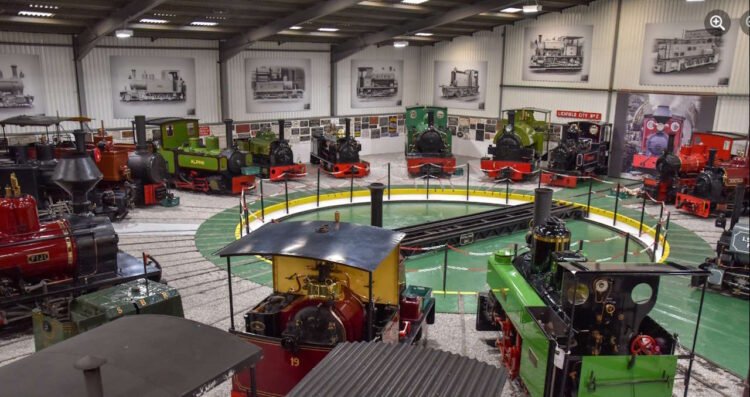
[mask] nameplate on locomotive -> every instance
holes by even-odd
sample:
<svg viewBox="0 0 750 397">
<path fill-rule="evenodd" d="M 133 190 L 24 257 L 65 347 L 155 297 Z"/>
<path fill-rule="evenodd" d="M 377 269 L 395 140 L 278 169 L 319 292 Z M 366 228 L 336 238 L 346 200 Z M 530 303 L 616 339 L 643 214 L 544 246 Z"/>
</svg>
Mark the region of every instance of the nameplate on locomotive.
<svg viewBox="0 0 750 397">
<path fill-rule="evenodd" d="M 27 255 L 27 263 L 30 264 L 45 262 L 49 260 L 49 252 L 45 251 L 46 252 L 40 252 Z"/>
</svg>

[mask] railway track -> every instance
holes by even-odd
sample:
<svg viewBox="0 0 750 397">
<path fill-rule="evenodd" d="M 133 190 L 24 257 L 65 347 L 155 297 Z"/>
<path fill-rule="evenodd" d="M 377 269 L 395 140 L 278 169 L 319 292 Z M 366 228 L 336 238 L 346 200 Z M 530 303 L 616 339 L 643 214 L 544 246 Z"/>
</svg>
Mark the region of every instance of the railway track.
<svg viewBox="0 0 750 397">
<path fill-rule="evenodd" d="M 409 249 L 402 249 L 402 253 L 407 256 L 426 248 L 447 244 L 453 246 L 465 245 L 492 237 L 508 235 L 520 230 L 526 230 L 533 217 L 534 203 L 529 203 L 508 207 L 500 208 L 488 211 L 410 226 L 400 228 L 395 230 L 406 233 L 406 237 L 402 241 L 401 246 Z M 552 210 L 553 215 L 563 219 L 580 218 L 583 213 L 581 209 L 571 204 L 562 204 L 554 203 Z"/>
</svg>

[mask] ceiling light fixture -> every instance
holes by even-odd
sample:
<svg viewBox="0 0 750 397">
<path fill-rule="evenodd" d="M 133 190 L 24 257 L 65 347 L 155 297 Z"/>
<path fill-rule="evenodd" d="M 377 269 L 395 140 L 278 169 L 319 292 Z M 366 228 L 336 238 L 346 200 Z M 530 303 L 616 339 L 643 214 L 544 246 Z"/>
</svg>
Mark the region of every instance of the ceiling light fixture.
<svg viewBox="0 0 750 397">
<path fill-rule="evenodd" d="M 406 41 L 395 41 L 394 40 L 393 45 L 395 48 L 403 48 L 408 46 L 410 42 Z"/>
<path fill-rule="evenodd" d="M 523 12 L 526 13 L 537 13 L 542 11 L 542 6 L 538 4 L 534 4 L 532 5 L 524 5 L 523 8 Z"/>
<path fill-rule="evenodd" d="M 503 9 L 499 12 L 508 13 L 518 13 L 522 11 L 522 9 L 514 7 L 510 7 Z"/>
<path fill-rule="evenodd" d="M 115 36 L 120 39 L 129 38 L 133 36 L 133 30 L 129 29 L 119 29 L 115 31 Z"/>
<path fill-rule="evenodd" d="M 433 36 L 433 33 L 423 32 L 419 32 L 415 33 L 416 36 L 420 36 L 425 37 Z"/>
<path fill-rule="evenodd" d="M 300 26 L 292 26 L 288 29 L 293 30 L 300 30 L 303 28 Z"/>
<path fill-rule="evenodd" d="M 318 28 L 318 31 L 327 32 L 335 32 L 339 30 L 338 28 L 330 27 L 322 27 Z"/>
<path fill-rule="evenodd" d="M 52 17 L 56 14 L 47 12 L 27 11 L 20 11 L 19 10 L 18 15 L 22 16 L 39 17 Z"/>
<path fill-rule="evenodd" d="M 161 19 L 143 18 L 138 22 L 142 23 L 157 24 L 165 24 L 169 22 L 168 20 Z"/>
<path fill-rule="evenodd" d="M 202 21 L 194 21 L 189 25 L 196 26 L 208 26 L 206 27 L 217 26 L 219 22 Z"/>
<path fill-rule="evenodd" d="M 402 3 L 409 4 L 414 4 L 414 5 L 418 4 L 422 4 L 428 1 L 429 0 L 402 0 Z"/>
<path fill-rule="evenodd" d="M 157 12 L 153 13 L 153 15 L 159 17 L 175 17 L 176 15 L 172 13 L 162 12 Z"/>
<path fill-rule="evenodd" d="M 42 4 L 29 4 L 30 9 L 31 8 L 50 9 L 59 9 L 59 6 L 54 5 Z"/>
</svg>

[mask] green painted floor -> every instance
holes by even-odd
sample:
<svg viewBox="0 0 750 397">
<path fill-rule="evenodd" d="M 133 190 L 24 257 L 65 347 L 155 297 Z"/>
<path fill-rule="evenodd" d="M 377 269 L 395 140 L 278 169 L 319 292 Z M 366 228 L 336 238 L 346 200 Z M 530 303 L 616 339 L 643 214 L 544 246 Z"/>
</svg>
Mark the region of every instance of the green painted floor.
<svg viewBox="0 0 750 397">
<path fill-rule="evenodd" d="M 746 301 L 708 291 L 696 350 L 700 355 L 743 377 L 748 371 L 748 352 L 750 348 L 750 304 Z M 488 254 L 502 248 L 512 249 L 514 242 L 523 247 L 525 231 L 512 235 L 483 241 L 448 251 L 446 294 L 436 293 L 438 312 L 474 313 L 476 309 L 476 292 L 486 290 L 485 273 Z M 690 347 L 701 292 L 688 287 L 689 281 L 683 277 L 663 278 L 657 305 L 651 315 L 669 330 L 679 335 L 681 343 Z M 462 203 L 421 202 L 417 203 L 386 203 L 384 207 L 384 226 L 392 228 L 488 210 L 489 205 Z M 585 239 L 583 251 L 591 259 L 608 259 L 621 262 L 625 239 L 607 228 L 582 221 L 570 221 L 567 225 L 571 230 L 574 241 Z M 216 215 L 202 224 L 196 235 L 196 245 L 205 257 L 223 268 L 226 262 L 212 254 L 233 240 L 238 218 L 238 208 L 232 208 Z M 669 230 L 670 254 L 669 260 L 682 264 L 695 266 L 712 253 L 712 247 L 691 231 L 672 223 Z M 443 291 L 444 251 L 411 256 L 407 263 L 407 279 L 410 284 L 430 286 L 436 291 Z M 350 207 L 329 208 L 297 215 L 287 218 L 298 220 L 333 219 L 335 210 L 340 212 L 342 221 L 369 224 L 369 205 L 355 205 Z M 268 286 L 271 282 L 270 266 L 256 257 L 242 260 L 233 260 L 233 274 Z M 610 191 L 611 185 L 596 183 L 593 187 L 592 206 L 612 210 L 614 206 L 614 196 Z M 587 184 L 576 189 L 561 190 L 555 193 L 555 198 L 586 203 L 588 188 Z M 640 204 L 640 199 L 623 199 L 618 204 L 618 212 L 636 219 L 640 218 L 640 210 L 624 208 L 628 204 Z M 641 248 L 631 239 L 629 261 L 649 261 L 645 254 L 633 254 Z M 654 226 L 656 219 L 646 215 L 644 223 Z M 310 194 L 303 192 L 290 193 L 290 199 Z M 266 206 L 283 199 L 268 198 Z M 527 191 L 510 189 L 511 193 L 531 193 Z M 505 191 L 504 185 L 497 190 Z"/>
</svg>

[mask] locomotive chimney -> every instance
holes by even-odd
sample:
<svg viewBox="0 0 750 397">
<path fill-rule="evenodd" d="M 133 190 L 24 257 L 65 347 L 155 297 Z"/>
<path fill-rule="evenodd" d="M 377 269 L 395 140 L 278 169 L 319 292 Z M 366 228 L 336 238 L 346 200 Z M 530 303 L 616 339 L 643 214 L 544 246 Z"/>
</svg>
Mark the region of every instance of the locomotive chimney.
<svg viewBox="0 0 750 397">
<path fill-rule="evenodd" d="M 281 120 L 278 120 L 279 137 L 279 141 L 284 141 L 285 139 L 284 130 L 284 126 L 285 122 L 283 119 L 279 119 Z"/>
<path fill-rule="evenodd" d="M 55 168 L 51 179 L 70 195 L 72 200 L 74 214 L 85 214 L 89 212 L 90 204 L 88 200 L 88 194 L 103 177 L 93 160 L 86 151 L 85 134 L 82 130 L 76 130 L 74 133 L 76 145 L 76 150 L 72 153 L 60 160 Z"/>
<path fill-rule="evenodd" d="M 351 136 L 350 127 L 350 118 L 345 118 L 345 137 L 348 138 Z"/>
<path fill-rule="evenodd" d="M 371 194 L 371 226 L 382 227 L 383 219 L 383 193 L 386 185 L 376 182 L 371 184 L 367 187 L 369 187 Z"/>
<path fill-rule="evenodd" d="M 534 210 L 533 225 L 540 225 L 546 222 L 546 220 L 550 217 L 551 213 L 553 190 L 549 188 L 537 188 L 535 191 Z"/>
<path fill-rule="evenodd" d="M 715 159 L 717 151 L 715 148 L 710 148 L 709 151 L 707 163 L 706 167 L 713 167 L 715 164 Z"/>
<path fill-rule="evenodd" d="M 226 148 L 229 148 L 228 149 L 233 147 L 233 120 L 231 119 L 225 119 L 224 122 L 225 126 Z"/>
<path fill-rule="evenodd" d="M 746 184 L 742 183 L 735 187 L 735 196 L 734 205 L 731 216 L 730 227 L 730 231 L 737 224 L 741 215 L 743 211 L 743 206 L 745 191 L 745 185 Z"/>
<path fill-rule="evenodd" d="M 675 139 L 675 135 L 673 134 L 668 134 L 668 144 L 665 153 L 673 153 L 674 151 Z"/>
<path fill-rule="evenodd" d="M 427 114 L 428 118 L 428 127 L 433 127 L 434 125 L 434 113 L 433 111 L 429 111 Z"/>
<path fill-rule="evenodd" d="M 146 123 L 145 116 L 141 115 L 135 115 L 135 124 L 136 146 L 136 151 L 140 153 L 147 151 L 146 132 Z"/>
<path fill-rule="evenodd" d="M 11 65 L 12 75 L 13 78 L 18 78 L 18 74 L 17 65 Z"/>
<path fill-rule="evenodd" d="M 508 116 L 508 125 L 510 125 L 513 127 L 515 127 L 515 111 L 511 111 L 513 110 L 507 112 Z"/>
</svg>

